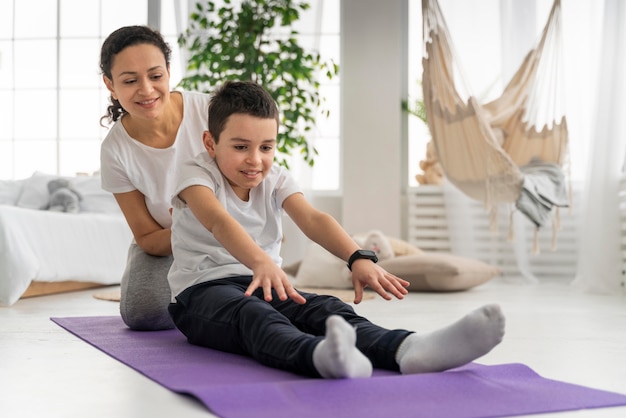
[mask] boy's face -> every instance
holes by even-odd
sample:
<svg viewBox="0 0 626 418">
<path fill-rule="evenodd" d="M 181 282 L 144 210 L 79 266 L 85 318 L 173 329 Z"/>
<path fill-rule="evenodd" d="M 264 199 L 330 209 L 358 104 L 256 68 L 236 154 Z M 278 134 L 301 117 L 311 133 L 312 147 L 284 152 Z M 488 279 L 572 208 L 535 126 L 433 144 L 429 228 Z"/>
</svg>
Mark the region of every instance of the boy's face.
<svg viewBox="0 0 626 418">
<path fill-rule="evenodd" d="M 203 136 L 204 144 L 211 157 L 215 159 L 219 168 L 239 198 L 245 201 L 249 199 L 249 191 L 260 184 L 270 171 L 274 160 L 278 127 L 275 118 L 260 118 L 245 114 L 233 114 L 228 119 L 217 143 L 213 139 L 212 135 L 206 130 Z"/>
</svg>

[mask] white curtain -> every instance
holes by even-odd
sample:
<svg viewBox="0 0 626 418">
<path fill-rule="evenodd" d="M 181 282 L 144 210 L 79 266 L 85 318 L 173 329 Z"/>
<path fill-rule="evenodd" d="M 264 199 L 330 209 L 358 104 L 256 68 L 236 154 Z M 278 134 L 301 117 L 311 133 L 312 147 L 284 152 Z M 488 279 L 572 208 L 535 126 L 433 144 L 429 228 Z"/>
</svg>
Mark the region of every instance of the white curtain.
<svg viewBox="0 0 626 418">
<path fill-rule="evenodd" d="M 175 20 L 175 24 L 177 36 L 179 36 L 187 30 L 189 22 L 189 13 L 195 9 L 195 0 L 188 0 L 186 1 L 174 1 Z M 187 77 L 187 64 L 189 56 L 189 53 L 186 48 L 180 48 L 179 56 L 182 72 L 182 77 Z"/>
<path fill-rule="evenodd" d="M 595 111 L 589 150 L 590 157 L 585 184 L 580 229 L 578 274 L 573 284 L 587 291 L 598 292 L 619 292 L 622 278 L 619 207 L 618 196 L 619 185 L 626 147 L 626 3 L 622 0 L 605 0 L 601 42 L 601 54 L 597 63 L 598 67 L 597 94 L 594 107 Z"/>
<path fill-rule="evenodd" d="M 497 231 L 487 232 L 485 228 L 489 228 L 490 216 L 485 210 L 483 204 L 466 196 L 448 181 L 444 181 L 443 192 L 446 208 L 446 219 L 451 252 L 457 255 L 481 260 L 502 267 L 509 255 L 513 256 L 514 262 L 507 267 L 503 274 L 504 280 L 529 283 L 535 283 L 539 281 L 533 272 L 530 264 L 531 250 L 526 225 L 529 221 L 518 211 L 513 211 L 509 205 L 499 205 L 494 225 Z M 490 238 L 485 239 L 488 233 Z M 511 234 L 513 239 L 509 239 Z"/>
<path fill-rule="evenodd" d="M 584 178 L 582 199 L 571 209 L 578 220 L 578 263 L 576 276 L 571 278 L 573 284 L 583 290 L 595 292 L 620 292 L 622 288 L 622 275 L 619 203 L 618 199 L 619 183 L 626 153 L 626 0 L 585 1 L 576 2 L 564 0 L 561 5 L 563 10 L 566 98 L 568 123 L 572 156 L 572 176 L 575 180 Z M 452 251 L 475 258 L 485 258 L 483 254 L 476 254 L 476 248 L 472 247 L 473 227 L 466 211 L 460 208 L 469 204 L 463 196 L 444 187 Z M 517 259 L 517 275 L 529 282 L 537 282 L 529 263 L 533 256 L 527 243 L 529 238 L 522 227 L 524 219 L 515 219 L 515 243 L 497 242 L 501 245 L 512 245 Z M 527 14 L 518 14 L 510 0 L 501 0 L 500 7 L 503 34 L 501 39 L 503 51 L 522 47 L 511 40 L 518 39 L 516 33 L 521 30 L 520 25 L 505 24 L 533 18 Z M 506 62 L 514 59 L 515 53 L 503 54 L 502 72 L 517 66 L 520 62 Z M 552 1 L 534 0 L 538 11 L 546 10 Z M 540 17 L 538 22 L 525 21 L 522 26 L 535 24 L 538 29 L 543 22 Z M 446 8 L 444 12 L 454 13 L 454 8 Z M 506 218 L 501 212 L 500 221 L 506 222 Z M 541 248 L 546 253 L 550 248 Z"/>
<path fill-rule="evenodd" d="M 446 214 L 451 252 L 458 255 L 482 260 L 503 267 L 503 276 L 508 281 L 519 281 L 527 283 L 535 283 L 539 281 L 532 269 L 531 262 L 533 246 L 533 237 L 529 233 L 530 222 L 510 205 L 499 205 L 495 217 L 495 226 L 497 230 L 492 232 L 490 238 L 485 242 L 485 224 L 490 215 L 475 201 L 466 196 L 446 181 L 443 188 L 446 205 Z M 491 50 L 491 54 L 500 56 L 500 80 L 503 86 L 518 69 L 524 57 L 540 38 L 541 32 L 546 22 L 553 0 L 529 0 L 522 2 L 514 0 L 500 0 L 499 3 L 477 3 L 484 8 L 476 13 L 487 19 L 499 19 L 500 50 Z M 457 9 L 447 3 L 443 13 L 451 13 L 445 16 L 458 21 Z M 538 2 L 542 3 L 545 15 L 538 17 Z M 499 14 L 486 9 L 499 7 Z M 480 51 L 473 51 L 472 55 L 479 56 Z M 550 251 L 545 246 L 541 251 Z"/>
</svg>

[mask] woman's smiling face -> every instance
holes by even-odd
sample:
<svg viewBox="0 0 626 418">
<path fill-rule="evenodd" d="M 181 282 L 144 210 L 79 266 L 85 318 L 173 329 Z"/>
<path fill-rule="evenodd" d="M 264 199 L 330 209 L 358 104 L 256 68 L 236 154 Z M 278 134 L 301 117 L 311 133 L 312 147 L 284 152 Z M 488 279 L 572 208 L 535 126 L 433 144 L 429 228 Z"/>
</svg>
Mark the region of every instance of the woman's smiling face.
<svg viewBox="0 0 626 418">
<path fill-rule="evenodd" d="M 124 109 L 133 117 L 144 119 L 151 119 L 160 115 L 165 105 L 169 101 L 170 89 L 169 83 L 170 79 L 169 69 L 162 51 L 156 46 L 149 44 L 140 44 L 127 47 L 114 56 L 111 68 L 112 80 L 104 76 L 104 82 L 114 98 L 118 100 Z"/>
</svg>

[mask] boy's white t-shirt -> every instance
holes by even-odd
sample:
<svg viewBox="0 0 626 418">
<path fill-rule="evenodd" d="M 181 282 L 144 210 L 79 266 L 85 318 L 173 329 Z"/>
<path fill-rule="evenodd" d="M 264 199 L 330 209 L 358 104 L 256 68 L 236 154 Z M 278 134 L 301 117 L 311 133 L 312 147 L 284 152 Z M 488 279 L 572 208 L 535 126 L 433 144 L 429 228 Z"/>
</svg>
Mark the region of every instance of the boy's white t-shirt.
<svg viewBox="0 0 626 418">
<path fill-rule="evenodd" d="M 138 190 L 144 195 L 148 210 L 153 218 L 164 228 L 170 228 L 172 220 L 169 212 L 171 199 L 175 186 L 176 174 L 180 165 L 184 162 L 192 159 L 204 149 L 202 134 L 208 127 L 208 109 L 210 96 L 204 93 L 192 92 L 181 92 L 183 97 L 183 117 L 174 142 L 169 148 L 161 149 L 144 145 L 130 137 L 120 120 L 114 124 L 101 145 L 101 174 L 102 188 L 112 193 L 122 193 Z"/>
<path fill-rule="evenodd" d="M 286 198 L 295 193 L 301 193 L 301 189 L 285 168 L 274 165 L 260 185 L 250 190 L 249 201 L 243 201 L 237 196 L 211 157 L 204 151 L 193 160 L 181 166 L 177 184 L 172 200 L 173 211 L 172 244 L 174 260 L 168 276 L 173 297 L 192 285 L 212 280 L 242 275 L 252 275 L 252 271 L 233 257 L 197 219 L 192 212 L 177 195 L 184 189 L 193 185 L 201 185 L 210 188 L 231 216 L 240 223 L 253 239 L 279 265 L 283 264 L 280 252 L 282 237 L 282 205 Z"/>
</svg>

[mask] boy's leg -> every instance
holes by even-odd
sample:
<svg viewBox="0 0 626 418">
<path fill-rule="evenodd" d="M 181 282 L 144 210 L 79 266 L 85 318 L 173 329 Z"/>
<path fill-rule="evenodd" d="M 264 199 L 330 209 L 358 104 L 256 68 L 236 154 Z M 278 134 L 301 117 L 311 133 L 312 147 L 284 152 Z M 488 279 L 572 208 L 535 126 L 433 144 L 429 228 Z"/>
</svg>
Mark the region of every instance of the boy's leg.
<svg viewBox="0 0 626 418">
<path fill-rule="evenodd" d="M 306 304 L 300 305 L 287 301 L 282 302 L 275 298 L 272 304 L 280 312 L 288 318 L 296 327 L 304 332 L 318 336 L 326 335 L 326 320 L 333 315 L 340 316 L 356 330 L 356 346 L 369 360 L 374 368 L 378 368 L 398 371 L 399 367 L 395 359 L 396 351 L 401 343 L 411 332 L 404 330 L 389 330 L 372 323 L 367 318 L 357 315 L 353 308 L 336 297 L 300 292 L 307 300 Z"/>
<path fill-rule="evenodd" d="M 320 375 L 325 378 L 357 378 L 370 377 L 372 373 L 372 365 L 368 358 L 355 346 L 356 338 L 356 334 L 355 329 L 340 316 L 334 315 L 328 318 L 326 322 L 326 330 L 325 337 L 322 341 L 318 343 L 313 352 L 313 362 Z"/>
<path fill-rule="evenodd" d="M 407 374 L 437 372 L 464 365 L 486 354 L 501 341 L 504 334 L 505 319 L 498 305 L 486 305 L 470 313 L 456 322 L 444 328 L 432 332 L 421 334 L 412 334 L 405 339 L 398 349 L 396 358 L 402 373 Z"/>
<path fill-rule="evenodd" d="M 137 244 L 133 243 L 129 248 L 126 268 L 121 281 L 120 313 L 126 325 L 130 328 L 136 330 L 158 330 L 175 328 L 167 309 L 171 300 L 171 293 L 167 277 L 172 261 L 172 256 L 159 257 L 146 254 Z"/>
<path fill-rule="evenodd" d="M 439 371 L 463 365 L 485 354 L 501 341 L 504 330 L 504 317 L 497 305 L 489 305 L 476 310 L 450 326 L 430 333 L 416 334 L 403 330 L 386 330 L 357 315 L 351 307 L 335 298 L 306 294 L 307 304 L 301 305 L 275 298 L 273 303 L 268 303 L 256 296 L 248 297 L 242 296 L 249 283 L 249 278 L 244 278 L 234 285 L 235 279 L 196 286 L 180 295 L 170 309 L 177 325 L 192 343 L 230 352 L 249 355 L 266 365 L 312 376 L 335 377 L 363 377 L 368 375 L 368 365 L 351 349 L 355 336 L 357 349 L 364 354 L 374 367 L 400 371 L 404 373 L 419 373 Z M 336 314 L 346 321 L 328 320 Z M 347 361 L 340 360 L 343 355 L 351 356 Z"/>
<path fill-rule="evenodd" d="M 312 376 L 320 376 L 313 362 L 313 349 L 323 338 L 304 333 L 297 328 L 283 315 L 278 312 L 273 306 L 262 299 L 262 290 L 249 297 L 243 295 L 250 282 L 251 277 L 236 277 L 227 279 L 217 280 L 194 286 L 186 290 L 176 297 L 176 303 L 172 303 L 169 309 L 176 325 L 188 339 L 190 343 L 228 352 L 251 356 L 261 363 L 272 367 Z"/>
<path fill-rule="evenodd" d="M 331 296 L 320 296 L 303 293 L 308 302 L 304 305 L 286 304 L 286 308 L 280 311 L 288 316 L 299 328 L 314 335 L 324 335 L 325 331 L 321 325 L 330 315 L 339 315 L 355 328 L 357 337 L 356 346 L 371 362 L 373 367 L 377 368 L 400 371 L 405 374 L 441 371 L 460 366 L 476 359 L 487 353 L 501 341 L 504 333 L 505 319 L 498 305 L 487 305 L 472 312 L 452 325 L 433 332 L 418 334 L 403 330 L 388 330 L 372 323 L 367 319 L 356 314 L 351 306 Z"/>
</svg>

